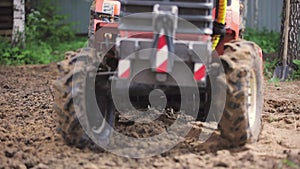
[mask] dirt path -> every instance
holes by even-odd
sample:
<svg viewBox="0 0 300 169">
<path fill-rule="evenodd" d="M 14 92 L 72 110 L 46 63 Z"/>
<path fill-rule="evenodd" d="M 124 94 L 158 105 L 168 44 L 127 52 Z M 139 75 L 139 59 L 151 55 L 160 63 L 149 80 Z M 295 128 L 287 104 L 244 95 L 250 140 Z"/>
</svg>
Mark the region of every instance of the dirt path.
<svg viewBox="0 0 300 169">
<path fill-rule="evenodd" d="M 14 67 L 0 66 L 0 168 L 39 168 L 43 169 L 50 168 L 83 168 L 87 169 L 106 168 L 222 168 L 300 168 L 300 81 L 283 83 L 276 85 L 266 82 L 265 87 L 265 106 L 263 116 L 263 128 L 259 143 L 250 144 L 243 148 L 235 149 L 224 149 L 220 148 L 224 142 L 217 134 L 212 136 L 207 143 L 201 144 L 194 141 L 188 140 L 180 144 L 171 150 L 159 156 L 143 159 L 130 159 L 103 152 L 92 151 L 88 149 L 82 150 L 72 147 L 66 146 L 60 136 L 56 131 L 56 123 L 54 120 L 55 115 L 52 110 L 53 98 L 50 89 L 51 82 L 56 78 L 55 64 L 51 65 L 30 66 Z"/>
</svg>

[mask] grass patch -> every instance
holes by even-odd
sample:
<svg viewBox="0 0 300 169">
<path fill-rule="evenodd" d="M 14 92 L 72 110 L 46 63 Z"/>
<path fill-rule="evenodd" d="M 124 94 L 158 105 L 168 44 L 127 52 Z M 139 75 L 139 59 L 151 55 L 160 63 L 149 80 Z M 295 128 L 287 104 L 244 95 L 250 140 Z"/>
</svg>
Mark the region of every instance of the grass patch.
<svg viewBox="0 0 300 169">
<path fill-rule="evenodd" d="M 277 52 L 279 51 L 280 39 L 280 33 L 278 32 L 272 31 L 265 29 L 261 30 L 251 29 L 246 29 L 244 37 L 247 40 L 252 41 L 258 44 L 262 49 L 265 53 L 272 53 Z"/>
<path fill-rule="evenodd" d="M 10 42 L 6 40 L 1 40 L 0 45 L 0 64 L 9 65 L 35 64 L 46 64 L 62 60 L 64 58 L 64 54 L 66 51 L 73 50 L 84 47 L 86 43 L 87 39 L 88 38 L 80 37 L 75 37 L 71 39 L 73 40 L 59 42 L 56 44 L 52 42 L 42 42 L 44 41 L 36 42 L 38 41 L 30 42 L 26 42 L 26 44 L 25 48 L 15 47 L 11 47 Z"/>
<path fill-rule="evenodd" d="M 278 62 L 278 60 L 274 59 L 276 60 L 270 60 L 268 59 L 264 61 L 264 73 L 265 77 L 267 77 L 269 79 L 273 77 L 273 73 Z"/>
<path fill-rule="evenodd" d="M 300 166 L 293 162 L 287 159 L 285 159 L 284 161 L 283 159 L 283 164 L 284 164 L 289 167 L 292 168 L 296 168 L 294 169 L 299 168 L 300 168 Z"/>
<path fill-rule="evenodd" d="M 293 64 L 294 64 L 296 69 L 293 73 L 292 75 L 292 79 L 300 79 L 300 60 L 293 60 Z"/>
<path fill-rule="evenodd" d="M 10 65 L 33 64 L 46 64 L 58 61 L 63 59 L 65 51 L 74 50 L 84 47 L 84 46 L 88 38 L 78 37 L 75 36 L 76 30 L 72 29 L 73 23 L 66 23 L 67 16 L 62 15 L 58 14 L 57 6 L 53 4 L 56 0 L 51 1 L 45 0 L 39 0 L 39 4 L 36 9 L 32 9 L 26 14 L 25 35 L 25 45 L 18 44 L 13 47 L 7 37 L 0 37 L 0 64 Z"/>
</svg>

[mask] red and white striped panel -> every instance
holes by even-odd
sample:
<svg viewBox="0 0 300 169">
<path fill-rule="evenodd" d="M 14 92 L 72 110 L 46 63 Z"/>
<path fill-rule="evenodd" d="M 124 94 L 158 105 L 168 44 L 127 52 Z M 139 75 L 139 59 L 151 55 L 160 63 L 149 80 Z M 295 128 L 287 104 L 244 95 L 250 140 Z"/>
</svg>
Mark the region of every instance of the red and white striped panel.
<svg viewBox="0 0 300 169">
<path fill-rule="evenodd" d="M 168 48 L 167 44 L 166 35 L 160 35 L 159 39 L 158 40 L 157 50 L 156 57 L 156 61 L 155 65 L 156 67 L 156 71 L 159 72 L 163 73 L 167 72 L 168 64 Z"/>
<path fill-rule="evenodd" d="M 205 81 L 206 75 L 206 66 L 204 64 L 200 63 L 195 63 L 194 68 L 194 79 L 197 81 Z"/>
<path fill-rule="evenodd" d="M 124 59 L 126 60 L 121 60 L 119 61 L 118 72 L 118 77 L 123 79 L 127 79 L 129 78 L 131 73 L 130 68 L 130 60 L 128 60 Z"/>
</svg>

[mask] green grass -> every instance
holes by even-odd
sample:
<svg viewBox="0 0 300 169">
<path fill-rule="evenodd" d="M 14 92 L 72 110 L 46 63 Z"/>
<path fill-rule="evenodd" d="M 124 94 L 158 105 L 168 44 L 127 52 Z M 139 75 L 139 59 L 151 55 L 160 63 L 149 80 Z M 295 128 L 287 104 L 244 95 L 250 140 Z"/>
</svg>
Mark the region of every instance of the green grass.
<svg viewBox="0 0 300 169">
<path fill-rule="evenodd" d="M 292 168 L 296 168 L 294 169 L 300 168 L 300 166 L 293 162 L 287 159 L 285 159 L 284 161 L 283 159 L 283 164 L 284 164 L 289 167 Z"/>
<path fill-rule="evenodd" d="M 280 37 L 280 33 L 278 32 L 270 31 L 266 29 L 260 30 L 250 29 L 246 29 L 244 38 L 247 40 L 252 41 L 258 44 L 262 49 L 265 53 L 272 53 L 277 52 L 279 51 Z"/>
<path fill-rule="evenodd" d="M 270 60 L 268 59 L 264 61 L 264 73 L 265 77 L 269 78 L 268 79 L 272 78 L 273 74 L 273 73 L 278 62 L 278 60 Z"/>
<path fill-rule="evenodd" d="M 73 50 L 84 47 L 87 40 L 87 37 L 76 37 L 75 35 L 77 31 L 71 27 L 76 23 L 67 23 L 66 20 L 69 17 L 59 14 L 58 9 L 55 5 L 51 4 L 56 0 L 51 1 L 45 0 L 39 0 L 39 4 L 37 9 L 30 9 L 26 15 L 25 32 L 25 44 L 18 44 L 12 47 L 9 40 L 5 37 L 0 37 L 0 64 L 10 65 L 33 64 L 46 64 L 57 61 L 62 60 L 66 51 Z"/>
<path fill-rule="evenodd" d="M 62 60 L 64 58 L 64 54 L 66 51 L 79 49 L 85 46 L 87 39 L 88 38 L 82 37 L 76 37 L 72 39 L 72 40 L 54 43 L 50 42 L 41 42 L 43 41 L 37 42 L 38 41 L 30 42 L 26 42 L 26 46 L 24 48 L 18 47 L 14 47 L 12 48 L 10 44 L 7 40 L 3 39 L 0 42 L 0 64 L 9 65 L 35 64 L 46 64 Z"/>
<path fill-rule="evenodd" d="M 271 54 L 278 53 L 280 49 L 279 47 L 280 45 L 280 33 L 278 32 L 271 31 L 266 29 L 260 30 L 250 29 L 246 29 L 244 38 L 247 40 L 252 41 L 259 45 L 262 49 L 264 53 Z M 264 74 L 268 79 L 272 78 L 275 67 L 276 67 L 279 60 L 274 58 L 267 58 L 264 62 Z M 290 75 L 289 80 L 291 80 L 300 79 L 300 60 L 293 60 L 293 64 L 298 68 Z M 270 82 L 274 83 L 277 83 L 278 79 L 274 79 Z"/>
<path fill-rule="evenodd" d="M 297 67 L 297 70 L 294 71 L 292 75 L 292 79 L 300 79 L 300 60 L 293 60 L 293 64 Z"/>
<path fill-rule="evenodd" d="M 62 56 L 63 57 L 65 52 L 68 51 L 72 50 L 72 51 L 76 50 L 80 48 L 86 47 L 87 39 L 86 37 L 78 37 L 73 40 L 68 42 L 63 42 L 59 45 L 54 48 L 52 54 L 55 59 L 54 61 L 57 61 L 62 60 Z"/>
</svg>

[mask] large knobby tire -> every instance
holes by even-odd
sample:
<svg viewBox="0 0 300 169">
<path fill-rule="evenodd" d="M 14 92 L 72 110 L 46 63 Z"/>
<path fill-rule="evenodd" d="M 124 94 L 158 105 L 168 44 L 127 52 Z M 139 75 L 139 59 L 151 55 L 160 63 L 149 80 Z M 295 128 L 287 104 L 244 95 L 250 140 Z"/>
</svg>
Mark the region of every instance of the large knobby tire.
<svg viewBox="0 0 300 169">
<path fill-rule="evenodd" d="M 60 75 L 54 84 L 55 96 L 54 108 L 57 113 L 58 128 L 64 139 L 68 145 L 73 145 L 79 148 L 89 147 L 91 148 L 95 148 L 94 143 L 107 144 L 111 133 L 111 129 L 114 125 L 115 115 L 115 110 L 111 100 L 108 94 L 109 89 L 108 76 L 100 78 L 96 76 L 97 72 L 101 70 L 106 71 L 102 64 L 100 64 L 97 58 L 95 49 L 91 48 L 85 48 L 76 53 L 72 52 L 66 53 L 66 59 L 63 61 L 58 63 L 58 68 Z"/>
<path fill-rule="evenodd" d="M 82 102 L 85 102 L 83 95 L 85 92 L 82 87 L 84 85 L 83 74 L 87 60 L 92 57 L 90 54 L 91 52 L 87 49 L 83 49 L 76 52 L 67 52 L 65 55 L 65 59 L 57 64 L 59 75 L 58 79 L 53 83 L 54 91 L 54 109 L 57 115 L 56 119 L 58 123 L 58 130 L 67 144 L 70 145 L 75 146 L 79 148 L 83 148 L 92 143 L 90 139 L 83 129 L 82 125 L 88 125 L 88 119 L 85 111 L 76 113 L 75 109 L 74 100 L 82 100 Z"/>
<path fill-rule="evenodd" d="M 262 58 L 260 57 L 259 48 L 255 43 L 242 40 L 238 40 L 225 44 L 224 48 L 225 48 L 224 54 L 220 58 L 223 64 L 226 77 L 226 87 L 227 87 L 225 108 L 221 119 L 219 125 L 222 137 L 228 140 L 233 147 L 242 146 L 247 143 L 257 141 L 261 130 L 261 114 L 263 110 L 263 89 Z"/>
</svg>

